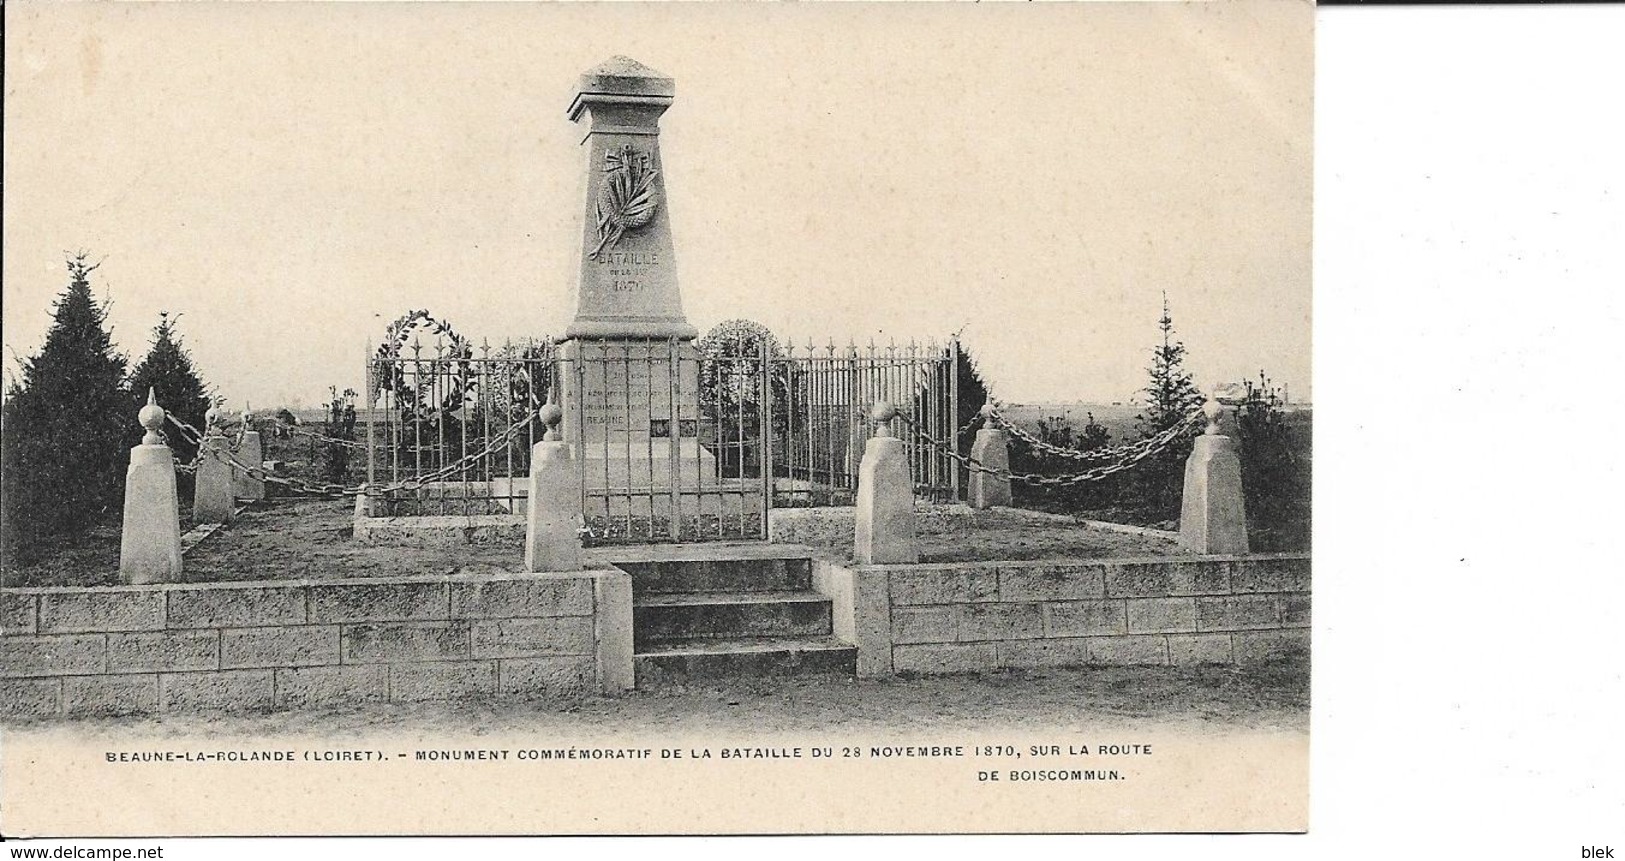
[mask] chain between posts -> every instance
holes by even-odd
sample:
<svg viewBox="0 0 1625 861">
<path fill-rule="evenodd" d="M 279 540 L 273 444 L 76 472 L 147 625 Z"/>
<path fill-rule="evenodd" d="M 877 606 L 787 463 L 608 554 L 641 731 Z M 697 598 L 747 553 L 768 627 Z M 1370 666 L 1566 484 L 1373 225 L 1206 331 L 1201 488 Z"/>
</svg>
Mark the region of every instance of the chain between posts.
<svg viewBox="0 0 1625 861">
<path fill-rule="evenodd" d="M 996 411 L 990 411 L 990 420 L 1010 433 L 1013 437 L 1041 453 L 1065 459 L 1085 462 L 1137 456 L 1143 450 L 1149 448 L 1159 448 L 1168 444 L 1163 436 L 1176 437 L 1184 427 L 1198 423 L 1204 416 L 1199 408 L 1181 421 L 1156 436 L 1119 446 L 1086 450 L 1066 448 L 1045 442 L 1017 426 Z"/>
<path fill-rule="evenodd" d="M 333 437 L 301 429 L 278 421 L 277 427 L 292 435 L 304 437 L 324 443 L 334 444 L 354 450 L 366 450 L 366 444 L 358 441 Z"/>
<path fill-rule="evenodd" d="M 1154 437 L 1114 450 L 1131 452 L 1128 456 L 1113 463 L 1105 464 L 1076 474 L 1063 476 L 1049 476 L 1031 473 L 1016 473 L 987 467 L 969 456 L 953 452 L 947 444 L 930 436 L 915 426 L 908 416 L 897 416 L 913 430 L 918 438 L 941 453 L 953 459 L 969 470 L 1013 481 L 1036 486 L 1070 486 L 1100 480 L 1136 465 L 1152 455 L 1165 449 L 1188 428 L 1204 418 L 1202 410 L 1195 410 L 1183 420 Z M 989 414 L 1002 425 L 1004 421 L 994 413 Z"/>
<path fill-rule="evenodd" d="M 176 463 L 175 468 L 179 473 L 194 474 L 198 466 L 201 455 L 201 434 L 194 428 L 165 410 L 165 419 L 176 427 L 182 437 L 192 444 L 197 447 L 192 460 L 185 464 Z"/>
<path fill-rule="evenodd" d="M 300 493 L 325 496 L 381 495 L 401 490 L 416 490 L 429 483 L 443 479 L 464 469 L 506 446 L 535 419 L 535 413 L 531 411 L 524 420 L 511 425 L 502 433 L 490 440 L 482 451 L 469 455 L 424 475 L 376 487 L 365 485 L 350 487 L 338 483 L 320 484 L 289 477 L 271 474 L 262 467 L 245 464 L 229 450 L 199 448 L 199 458 L 206 455 L 243 471 L 250 478 L 285 487 Z M 190 472 L 197 468 L 195 462 L 188 465 L 178 465 L 177 469 Z"/>
<path fill-rule="evenodd" d="M 276 427 L 292 435 L 304 437 L 325 443 L 335 444 L 355 450 L 365 450 L 366 444 L 358 441 L 333 437 L 305 430 L 278 420 Z M 201 442 L 202 434 L 195 428 L 166 412 L 166 420 L 175 425 L 189 442 L 196 444 Z M 244 428 L 239 434 L 240 440 L 248 425 L 244 423 Z"/>
<path fill-rule="evenodd" d="M 985 416 L 983 410 L 978 410 L 972 416 L 960 429 L 956 431 L 954 437 L 955 439 L 962 438 L 968 433 L 977 427 L 983 420 Z"/>
</svg>

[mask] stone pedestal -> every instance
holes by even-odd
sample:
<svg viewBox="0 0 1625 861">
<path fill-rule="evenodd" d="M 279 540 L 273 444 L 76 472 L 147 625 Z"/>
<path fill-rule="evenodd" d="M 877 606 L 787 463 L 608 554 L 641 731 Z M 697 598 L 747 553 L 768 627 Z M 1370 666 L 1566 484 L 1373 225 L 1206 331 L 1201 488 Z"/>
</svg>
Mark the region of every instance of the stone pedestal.
<svg viewBox="0 0 1625 861">
<path fill-rule="evenodd" d="M 200 444 L 201 450 L 196 473 L 193 507 L 193 521 L 198 524 L 217 523 L 228 524 L 233 521 L 235 513 L 235 469 L 225 457 L 229 450 L 226 439 L 217 432 L 211 432 Z M 219 456 L 211 455 L 210 451 L 220 452 Z"/>
<path fill-rule="evenodd" d="M 583 483 L 590 489 L 647 491 L 715 484 L 718 475 L 715 455 L 699 443 L 699 355 L 691 343 L 674 340 L 648 341 L 619 339 L 611 340 L 572 340 L 562 345 L 563 439 L 573 446 L 574 455 L 580 462 Z"/>
<path fill-rule="evenodd" d="M 582 520 L 581 493 L 570 445 L 562 441 L 545 439 L 532 446 L 526 530 L 525 564 L 527 572 L 553 572 L 581 570 L 579 528 Z"/>
<path fill-rule="evenodd" d="M 913 504 L 913 490 L 904 441 L 888 435 L 877 435 L 867 441 L 859 472 L 859 482 L 856 497 L 855 555 L 859 564 L 910 564 L 918 561 Z"/>
<path fill-rule="evenodd" d="M 247 431 L 243 435 L 237 450 L 237 459 L 245 464 L 256 467 L 261 467 L 263 459 L 263 445 L 260 433 L 256 431 Z M 265 482 L 251 477 L 238 469 L 236 477 L 235 494 L 237 498 L 253 501 L 264 500 L 266 493 Z"/>
<path fill-rule="evenodd" d="M 173 455 L 166 444 L 140 444 L 131 450 L 131 461 L 127 470 L 119 571 L 122 582 L 133 585 L 180 581 L 182 571 L 178 503 Z"/>
<path fill-rule="evenodd" d="M 1212 432 L 1207 434 L 1197 437 L 1185 471 L 1180 528 L 1181 544 L 1188 549 L 1203 554 L 1241 554 L 1249 552 L 1239 458 L 1234 439 Z"/>
<path fill-rule="evenodd" d="M 995 506 L 1010 506 L 1012 498 L 1010 481 L 1007 476 L 1009 472 L 1008 435 L 1000 428 L 983 428 L 977 432 L 970 454 L 972 460 L 986 468 L 1001 471 L 1003 475 L 996 476 L 977 470 L 970 471 L 968 489 L 968 502 L 970 507 L 980 510 Z"/>
</svg>

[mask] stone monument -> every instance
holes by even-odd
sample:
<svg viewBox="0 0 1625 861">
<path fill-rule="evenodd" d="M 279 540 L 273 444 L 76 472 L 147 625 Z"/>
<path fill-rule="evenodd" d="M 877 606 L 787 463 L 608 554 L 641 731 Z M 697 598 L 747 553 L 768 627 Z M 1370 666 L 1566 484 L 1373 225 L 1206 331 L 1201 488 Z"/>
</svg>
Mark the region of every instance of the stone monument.
<svg viewBox="0 0 1625 861">
<path fill-rule="evenodd" d="M 572 444 L 588 488 L 668 489 L 675 485 L 690 487 L 716 479 L 716 458 L 699 444 L 699 357 L 692 343 L 698 332 L 684 317 L 678 286 L 657 121 L 674 100 L 674 80 L 625 57 L 615 57 L 582 75 L 567 114 L 572 122 L 588 122 L 582 145 L 586 155 L 584 216 L 581 228 L 577 312 L 562 343 L 563 438 Z"/>
<path fill-rule="evenodd" d="M 674 100 L 674 80 L 629 59 L 616 56 L 582 75 L 567 115 L 573 123 L 588 118 L 585 148 L 587 182 L 576 318 L 566 331 L 566 338 L 677 338 L 691 341 L 699 333 L 685 319 L 678 290 L 662 160 L 658 143 L 658 120 Z"/>
</svg>

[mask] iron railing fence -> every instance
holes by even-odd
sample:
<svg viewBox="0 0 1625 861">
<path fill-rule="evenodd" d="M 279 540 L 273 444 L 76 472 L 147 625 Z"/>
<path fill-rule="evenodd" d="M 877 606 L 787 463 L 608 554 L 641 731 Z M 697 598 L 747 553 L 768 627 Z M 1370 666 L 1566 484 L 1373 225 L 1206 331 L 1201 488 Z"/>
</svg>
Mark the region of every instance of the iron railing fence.
<svg viewBox="0 0 1625 861">
<path fill-rule="evenodd" d="M 865 442 L 872 432 L 871 409 L 877 401 L 889 401 L 899 410 L 899 421 L 918 428 L 935 439 L 956 447 L 954 417 L 958 411 L 953 378 L 956 344 L 938 345 L 913 342 L 907 345 L 837 347 L 832 343 L 821 346 L 789 347 L 780 361 L 782 386 L 773 403 L 772 447 L 777 485 L 774 503 L 781 507 L 852 505 Z M 939 502 L 959 498 L 959 472 L 950 456 L 940 452 L 899 426 L 892 429 L 906 444 L 917 497 Z"/>
<path fill-rule="evenodd" d="M 390 484 L 434 473 L 484 451 L 493 442 L 512 436 L 494 450 L 459 467 L 450 477 L 382 501 L 387 515 L 478 514 L 515 511 L 514 502 L 524 498 L 531 446 L 541 439 L 543 428 L 530 419 L 547 400 L 555 380 L 556 347 L 549 341 L 510 342 L 498 348 L 438 340 L 429 346 L 416 341 L 394 354 L 379 354 L 369 358 L 365 441 L 367 446 L 367 484 Z"/>
<path fill-rule="evenodd" d="M 528 418 L 551 399 L 565 407 L 561 433 L 574 446 L 588 543 L 763 539 L 771 507 L 852 505 L 873 402 L 890 400 L 917 434 L 894 428 L 907 447 L 918 496 L 939 502 L 959 498 L 954 373 L 957 345 L 779 347 L 769 341 L 743 339 L 701 348 L 691 341 L 617 339 L 510 343 L 496 349 L 459 343 L 415 344 L 370 358 L 366 439 L 368 484 L 390 484 L 456 466 L 449 476 L 380 501 L 385 515 L 523 513 L 531 450 L 546 429 Z M 946 451 L 921 439 L 922 434 L 951 446 Z"/>
</svg>

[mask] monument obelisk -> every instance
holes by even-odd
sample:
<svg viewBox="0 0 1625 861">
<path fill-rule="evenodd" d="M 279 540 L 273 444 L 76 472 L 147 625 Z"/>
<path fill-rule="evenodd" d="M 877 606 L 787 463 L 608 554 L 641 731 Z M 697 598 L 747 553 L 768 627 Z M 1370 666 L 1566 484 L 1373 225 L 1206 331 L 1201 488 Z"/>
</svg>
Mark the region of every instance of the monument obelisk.
<svg viewBox="0 0 1625 861">
<path fill-rule="evenodd" d="M 569 109 L 569 119 L 579 123 L 585 114 L 589 123 L 584 141 L 587 181 L 576 317 L 565 333 L 566 338 L 695 338 L 698 332 L 687 322 L 681 306 L 658 135 L 658 121 L 673 101 L 675 81 L 630 59 L 616 56 L 582 75 Z"/>
<path fill-rule="evenodd" d="M 659 139 L 659 119 L 674 101 L 674 80 L 629 58 L 615 57 L 582 74 L 567 114 L 572 122 L 586 121 L 584 215 L 581 227 L 576 317 L 566 330 L 563 347 L 564 440 L 575 444 L 586 486 L 644 492 L 671 489 L 676 482 L 690 488 L 715 477 L 715 457 L 699 444 L 698 356 L 691 342 L 699 333 L 685 318 L 679 292 Z"/>
</svg>

